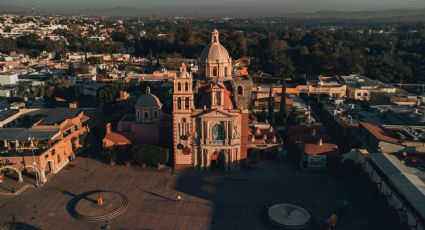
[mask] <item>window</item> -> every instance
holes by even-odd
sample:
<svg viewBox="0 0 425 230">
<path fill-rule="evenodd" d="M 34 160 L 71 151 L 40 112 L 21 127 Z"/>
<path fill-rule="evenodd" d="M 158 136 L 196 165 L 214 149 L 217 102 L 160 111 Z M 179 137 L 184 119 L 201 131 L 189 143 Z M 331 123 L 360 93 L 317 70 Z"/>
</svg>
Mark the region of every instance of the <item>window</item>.
<svg viewBox="0 0 425 230">
<path fill-rule="evenodd" d="M 57 162 L 60 163 L 61 162 L 60 155 L 61 154 L 57 154 Z"/>
<path fill-rule="evenodd" d="M 364 93 L 364 96 L 368 96 L 368 93 Z"/>
<path fill-rule="evenodd" d="M 185 90 L 186 92 L 189 91 L 189 85 L 187 81 L 185 84 Z"/>
<path fill-rule="evenodd" d="M 238 86 L 237 89 L 237 94 L 241 96 L 243 96 L 243 87 L 242 86 Z"/>
<path fill-rule="evenodd" d="M 188 110 L 189 110 L 189 106 L 190 102 L 189 101 L 189 97 L 186 97 L 185 100 L 185 109 Z"/>
<path fill-rule="evenodd" d="M 149 115 L 148 116 L 148 112 L 144 112 L 144 119 L 148 119 Z"/>
<path fill-rule="evenodd" d="M 213 77 L 217 77 L 218 73 L 217 72 L 217 67 L 213 67 Z"/>
<path fill-rule="evenodd" d="M 154 113 L 154 117 L 157 118 L 158 118 L 158 111 L 155 111 Z"/>
<path fill-rule="evenodd" d="M 361 96 L 361 93 L 357 93 L 357 96 Z"/>
<path fill-rule="evenodd" d="M 182 107 L 182 102 L 180 97 L 178 97 L 177 102 L 177 109 L 181 109 Z"/>
<path fill-rule="evenodd" d="M 217 105 L 221 105 L 221 92 L 216 92 L 215 95 L 215 103 L 213 104 Z"/>
<path fill-rule="evenodd" d="M 212 139 L 215 140 L 224 140 L 224 130 L 222 125 L 218 124 L 217 124 L 212 127 Z"/>
<path fill-rule="evenodd" d="M 178 82 L 177 89 L 179 91 L 181 91 L 181 84 L 182 83 Z"/>
<path fill-rule="evenodd" d="M 140 118 L 140 113 L 141 112 L 137 111 L 137 118 Z"/>
<path fill-rule="evenodd" d="M 226 76 L 228 76 L 227 71 L 228 73 L 228 67 L 224 67 L 224 76 L 228 77 Z"/>
</svg>

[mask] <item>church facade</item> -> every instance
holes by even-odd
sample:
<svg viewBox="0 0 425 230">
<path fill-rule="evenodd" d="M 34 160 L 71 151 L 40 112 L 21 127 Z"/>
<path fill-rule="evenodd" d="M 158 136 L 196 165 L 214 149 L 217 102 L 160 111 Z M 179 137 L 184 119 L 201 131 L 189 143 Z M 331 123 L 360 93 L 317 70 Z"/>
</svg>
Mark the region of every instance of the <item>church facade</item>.
<svg viewBox="0 0 425 230">
<path fill-rule="evenodd" d="M 172 115 L 174 163 L 175 168 L 207 168 L 214 167 L 228 169 L 239 168 L 242 161 L 246 160 L 249 135 L 248 120 L 249 113 L 248 108 L 250 93 L 252 86 L 250 79 L 232 76 L 232 61 L 226 49 L 219 43 L 219 31 L 213 30 L 211 39 L 211 43 L 204 48 L 199 60 L 200 69 L 199 76 L 195 79 L 186 69 L 186 65 L 182 65 L 179 72 L 173 81 L 173 111 Z"/>
</svg>

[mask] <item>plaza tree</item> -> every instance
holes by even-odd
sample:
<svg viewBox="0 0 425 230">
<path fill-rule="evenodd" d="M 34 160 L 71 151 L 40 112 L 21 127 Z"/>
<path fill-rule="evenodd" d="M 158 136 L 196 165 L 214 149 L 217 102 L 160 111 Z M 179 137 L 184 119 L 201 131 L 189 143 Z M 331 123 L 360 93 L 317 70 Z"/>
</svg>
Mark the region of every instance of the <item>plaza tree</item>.
<svg viewBox="0 0 425 230">
<path fill-rule="evenodd" d="M 132 158 L 134 162 L 140 165 L 156 166 L 159 164 L 166 164 L 169 158 L 169 151 L 167 148 L 163 148 L 158 146 L 150 145 L 142 144 L 144 145 L 139 145 L 133 146 L 132 151 Z"/>
</svg>

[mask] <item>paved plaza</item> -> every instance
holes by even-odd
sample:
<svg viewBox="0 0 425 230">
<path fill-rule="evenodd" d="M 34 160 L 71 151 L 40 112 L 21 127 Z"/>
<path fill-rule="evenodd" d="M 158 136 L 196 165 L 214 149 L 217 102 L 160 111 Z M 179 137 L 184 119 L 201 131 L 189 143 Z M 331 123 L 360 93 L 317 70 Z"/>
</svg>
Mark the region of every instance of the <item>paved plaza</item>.
<svg viewBox="0 0 425 230">
<path fill-rule="evenodd" d="M 173 172 L 169 169 L 159 170 L 125 166 L 109 166 L 93 159 L 77 158 L 41 188 L 29 188 L 18 196 L 0 196 L 0 223 L 16 222 L 28 229 L 100 229 L 104 222 L 84 222 L 73 217 L 67 210 L 67 205 L 72 198 L 89 191 L 100 190 L 116 191 L 125 195 L 129 202 L 127 210 L 121 215 L 111 220 L 112 229 L 132 230 L 141 229 L 270 229 L 263 220 L 262 215 L 266 206 L 284 202 L 296 203 L 308 209 L 314 216 L 318 224 L 327 219 L 343 200 L 349 200 L 349 210 L 336 229 L 353 230 L 395 229 L 394 225 L 384 213 L 383 209 L 374 201 L 374 196 L 358 182 L 336 179 L 327 173 L 309 172 L 302 172 L 285 162 L 279 161 L 260 161 L 258 170 L 249 171 L 216 171 L 186 170 Z M 181 195 L 182 201 L 176 202 L 177 194 Z"/>
</svg>

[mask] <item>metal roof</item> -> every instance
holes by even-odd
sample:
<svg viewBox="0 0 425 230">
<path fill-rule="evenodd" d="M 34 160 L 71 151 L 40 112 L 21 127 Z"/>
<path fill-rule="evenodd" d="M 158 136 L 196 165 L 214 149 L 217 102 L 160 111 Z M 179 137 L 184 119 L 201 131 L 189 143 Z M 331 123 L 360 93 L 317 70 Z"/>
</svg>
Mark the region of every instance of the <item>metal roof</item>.
<svg viewBox="0 0 425 230">
<path fill-rule="evenodd" d="M 370 154 L 368 157 L 381 171 L 388 179 L 389 184 L 393 186 L 410 204 L 420 215 L 423 220 L 425 217 L 425 182 L 420 178 L 423 178 L 423 173 L 416 168 L 408 167 L 395 156 L 390 154 L 380 153 L 376 153 L 374 154 Z"/>
<path fill-rule="evenodd" d="M 40 140 L 53 139 L 58 135 L 60 134 L 59 129 L 37 129 L 15 128 L 3 128 L 1 129 L 0 130 L 0 140 L 29 140 L 30 137 L 35 139 L 33 140 Z"/>
<path fill-rule="evenodd" d="M 20 111 L 16 110 L 3 110 L 5 111 L 0 111 L 0 121 L 3 121 L 11 116 L 12 116 Z"/>
<path fill-rule="evenodd" d="M 82 110 L 77 109 L 61 108 L 57 108 L 55 109 L 43 109 L 35 111 L 28 113 L 28 115 L 33 116 L 39 116 L 43 118 L 43 121 L 38 125 L 58 125 L 64 121 L 64 120 L 73 118 L 77 116 L 81 111 Z"/>
</svg>

